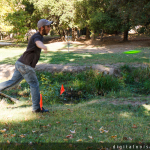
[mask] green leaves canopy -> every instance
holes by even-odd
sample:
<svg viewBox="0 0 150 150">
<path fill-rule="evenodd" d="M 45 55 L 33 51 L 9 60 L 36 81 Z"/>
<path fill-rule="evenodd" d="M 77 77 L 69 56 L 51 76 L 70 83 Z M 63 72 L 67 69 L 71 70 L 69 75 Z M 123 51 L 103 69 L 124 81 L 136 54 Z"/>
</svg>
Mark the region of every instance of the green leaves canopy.
<svg viewBox="0 0 150 150">
<path fill-rule="evenodd" d="M 54 21 L 54 26 L 60 33 L 60 30 L 64 32 L 68 28 L 78 27 L 82 28 L 86 28 L 95 33 L 99 33 L 102 28 L 106 33 L 124 32 L 124 40 L 127 40 L 128 36 L 128 31 L 133 27 L 137 25 L 142 25 L 149 29 L 150 20 L 149 16 L 150 14 L 150 4 L 149 0 L 139 0 L 133 1 L 135 0 L 39 0 L 8 0 L 1 0 L 0 10 L 0 18 L 1 22 L 0 24 L 0 28 L 4 28 L 6 25 L 6 23 L 14 26 L 13 31 L 20 38 L 31 28 L 37 28 L 36 26 L 39 19 L 44 18 Z"/>
</svg>

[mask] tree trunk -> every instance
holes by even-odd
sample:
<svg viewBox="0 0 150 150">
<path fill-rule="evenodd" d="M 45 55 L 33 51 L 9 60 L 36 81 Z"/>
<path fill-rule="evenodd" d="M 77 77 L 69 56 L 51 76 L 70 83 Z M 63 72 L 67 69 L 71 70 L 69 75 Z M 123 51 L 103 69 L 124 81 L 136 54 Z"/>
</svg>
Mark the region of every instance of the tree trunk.
<svg viewBox="0 0 150 150">
<path fill-rule="evenodd" d="M 125 30 L 124 32 L 124 36 L 123 41 L 128 41 L 128 30 Z"/>
<path fill-rule="evenodd" d="M 90 32 L 88 27 L 86 27 L 86 40 L 89 40 L 90 38 Z"/>
<path fill-rule="evenodd" d="M 100 41 L 103 41 L 103 29 L 101 29 L 101 37 Z"/>
<path fill-rule="evenodd" d="M 74 33 L 75 29 L 76 28 L 72 28 L 72 41 L 75 41 L 75 31 Z"/>
<path fill-rule="evenodd" d="M 59 29 L 59 27 L 57 30 L 60 37 L 61 39 L 61 33 Z"/>
</svg>

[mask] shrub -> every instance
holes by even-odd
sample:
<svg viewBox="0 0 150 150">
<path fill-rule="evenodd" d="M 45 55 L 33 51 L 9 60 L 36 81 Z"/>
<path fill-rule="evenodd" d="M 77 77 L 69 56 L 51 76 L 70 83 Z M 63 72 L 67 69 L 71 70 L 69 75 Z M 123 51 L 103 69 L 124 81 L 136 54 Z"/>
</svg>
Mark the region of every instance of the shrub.
<svg viewBox="0 0 150 150">
<path fill-rule="evenodd" d="M 145 93 L 146 94 L 150 93 L 150 80 L 146 80 L 148 81 L 145 81 L 143 85 L 144 85 L 144 89 Z"/>
<path fill-rule="evenodd" d="M 137 29 L 137 32 L 140 34 L 145 33 L 146 29 L 145 27 L 140 27 L 142 28 Z"/>
<path fill-rule="evenodd" d="M 112 76 L 108 75 L 103 75 L 102 73 L 98 75 L 95 77 L 95 86 L 98 92 L 98 94 L 103 95 L 106 93 L 108 93 L 110 91 L 116 91 L 120 88 L 119 81 L 118 79 Z"/>
</svg>

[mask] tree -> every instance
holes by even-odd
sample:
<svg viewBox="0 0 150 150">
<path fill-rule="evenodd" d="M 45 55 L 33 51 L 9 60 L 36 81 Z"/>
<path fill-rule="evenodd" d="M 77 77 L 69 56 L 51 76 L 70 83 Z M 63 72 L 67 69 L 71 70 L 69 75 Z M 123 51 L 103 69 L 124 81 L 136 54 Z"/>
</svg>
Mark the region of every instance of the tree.
<svg viewBox="0 0 150 150">
<path fill-rule="evenodd" d="M 8 15 L 8 13 L 14 12 L 13 11 L 13 5 L 11 5 L 11 3 L 6 0 L 1 0 L 0 3 L 0 32 L 4 31 L 7 32 L 10 30 L 11 30 L 12 26 L 9 25 L 9 21 L 5 21 L 5 20 Z"/>
<path fill-rule="evenodd" d="M 104 30 L 104 32 L 112 34 L 112 33 L 116 33 L 120 32 L 121 28 L 121 19 L 113 13 L 116 11 L 116 8 L 114 8 L 110 10 L 108 10 L 108 8 L 110 4 L 110 0 L 105 0 L 101 1 L 95 0 L 89 0 L 89 5 L 91 8 L 90 19 L 89 23 L 90 21 L 90 29 L 93 30 L 94 33 L 98 33 L 102 31 L 100 30 Z"/>
<path fill-rule="evenodd" d="M 75 16 L 74 20 L 76 25 L 81 29 L 85 28 L 86 26 L 86 40 L 90 39 L 90 31 L 89 27 L 90 13 L 89 1 L 87 0 L 76 0 L 75 3 Z"/>
<path fill-rule="evenodd" d="M 80 28 L 87 27 L 91 32 L 95 34 L 99 34 L 103 30 L 108 33 L 116 33 L 120 31 L 121 29 L 121 19 L 113 13 L 116 11 L 116 8 L 114 8 L 110 10 L 108 8 L 110 4 L 111 0 L 76 0 L 75 7 L 76 12 L 75 15 L 75 23 L 77 23 L 78 24 Z"/>
<path fill-rule="evenodd" d="M 16 0 L 12 0 L 11 3 L 13 3 L 13 10 L 10 14 L 9 12 L 5 20 L 9 20 L 9 24 L 12 25 L 13 25 L 13 27 L 11 31 L 11 32 L 16 34 L 15 38 L 19 41 L 19 40 L 24 41 L 26 40 L 25 35 L 29 30 L 30 29 L 36 28 L 37 26 L 37 21 L 34 20 L 38 20 L 39 16 L 37 15 L 39 15 L 38 11 L 35 10 L 33 4 L 28 1 L 30 0 L 24 0 L 20 1 Z"/>
<path fill-rule="evenodd" d="M 115 33 L 122 32 L 124 33 L 123 40 L 124 41 L 128 41 L 128 32 L 131 28 L 136 26 L 137 25 L 142 25 L 146 26 L 147 29 L 149 29 L 150 19 L 149 20 L 150 10 L 150 4 L 149 0 L 135 0 L 137 1 L 131 0 L 76 0 L 75 11 L 76 9 L 75 18 L 75 22 L 82 28 L 88 26 L 89 30 L 97 34 L 103 30 L 108 33 Z"/>
<path fill-rule="evenodd" d="M 74 0 L 45 0 L 41 1 L 37 0 L 30 0 L 34 5 L 35 9 L 36 9 L 40 12 L 41 12 L 40 18 L 45 18 L 54 21 L 53 27 L 57 30 L 60 36 L 65 35 L 65 31 L 67 28 L 71 28 L 74 27 L 74 21 L 73 23 L 74 13 L 74 8 L 73 6 Z"/>
<path fill-rule="evenodd" d="M 111 0 L 111 2 L 108 8 L 108 11 L 113 9 L 116 8 L 117 8 L 117 11 L 114 12 L 117 17 L 120 17 L 121 23 L 121 29 L 124 33 L 124 39 L 122 40 L 127 41 L 128 39 L 128 31 L 133 27 L 142 23 L 143 24 L 147 22 L 147 20 L 144 16 L 146 15 L 144 14 L 148 14 L 147 9 L 144 9 L 148 6 L 150 9 L 149 1 L 147 0 L 135 0 L 137 1 L 131 0 Z"/>
</svg>

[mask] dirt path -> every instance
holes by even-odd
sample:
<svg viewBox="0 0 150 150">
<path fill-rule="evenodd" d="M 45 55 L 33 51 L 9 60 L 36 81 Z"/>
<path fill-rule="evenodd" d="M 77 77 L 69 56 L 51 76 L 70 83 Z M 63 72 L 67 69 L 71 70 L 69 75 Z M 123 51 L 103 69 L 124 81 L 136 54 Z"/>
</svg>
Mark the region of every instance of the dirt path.
<svg viewBox="0 0 150 150">
<path fill-rule="evenodd" d="M 106 37 L 102 43 L 100 40 L 94 41 L 94 42 L 90 40 L 89 41 L 71 42 L 76 45 L 78 46 L 74 47 L 70 47 L 69 50 L 70 52 L 81 53 L 87 53 L 85 52 L 92 53 L 116 53 L 120 52 L 122 53 L 124 51 L 131 50 L 142 47 L 150 47 L 150 38 L 148 37 L 137 37 L 132 39 L 132 37 L 129 37 L 130 42 L 121 42 L 120 38 L 115 36 L 116 37 Z M 88 68 L 96 69 L 97 70 L 102 71 L 105 73 L 114 74 L 115 71 L 117 67 L 124 64 L 117 63 L 119 64 L 112 64 L 114 65 L 107 64 L 103 65 L 99 64 L 94 64 L 91 66 L 74 66 L 71 64 L 64 65 L 58 64 L 39 64 L 36 66 L 36 70 L 41 71 L 58 72 L 62 71 L 69 72 L 77 72 L 82 71 Z M 1 64 L 0 67 L 0 80 L 3 80 L 11 78 L 15 68 L 13 65 L 5 64 Z M 51 42 L 47 42 L 46 45 L 50 51 L 68 51 L 68 48 L 64 48 L 64 46 L 68 43 L 64 42 L 59 42 L 49 41 Z M 112 38 L 114 39 L 112 40 L 111 38 Z"/>
<path fill-rule="evenodd" d="M 103 71 L 105 73 L 113 74 L 115 69 L 116 68 L 110 67 L 106 67 L 103 65 L 98 64 L 90 66 L 72 66 L 71 64 L 66 65 L 54 64 L 39 64 L 36 66 L 36 70 L 41 71 L 47 71 L 52 73 L 53 72 L 78 72 L 88 69 L 86 68 L 91 68 L 96 70 Z M 15 69 L 15 66 L 13 65 L 5 64 L 1 64 L 0 67 L 0 80 L 6 80 L 11 78 Z"/>
</svg>

